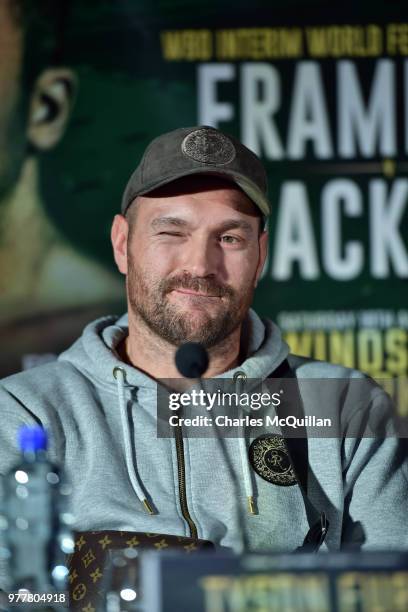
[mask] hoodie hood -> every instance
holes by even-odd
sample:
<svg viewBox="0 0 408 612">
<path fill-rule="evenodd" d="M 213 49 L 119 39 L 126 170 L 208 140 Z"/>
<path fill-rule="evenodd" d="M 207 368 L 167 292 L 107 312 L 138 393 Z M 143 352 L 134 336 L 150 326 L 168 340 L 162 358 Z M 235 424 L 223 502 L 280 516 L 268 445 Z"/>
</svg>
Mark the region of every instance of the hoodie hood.
<svg viewBox="0 0 408 612">
<path fill-rule="evenodd" d="M 116 385 L 113 373 L 114 369 L 120 367 L 125 373 L 125 385 L 129 386 L 156 390 L 156 381 L 145 373 L 121 361 L 116 349 L 128 334 L 128 317 L 126 313 L 121 317 L 109 316 L 98 319 L 90 324 L 85 328 L 81 337 L 67 350 L 59 356 L 59 361 L 67 361 L 97 384 L 106 385 Z M 215 378 L 230 378 L 237 374 L 244 372 L 247 378 L 265 378 L 278 367 L 287 356 L 289 351 L 287 344 L 283 340 L 279 329 L 271 320 L 263 320 L 251 309 L 244 324 L 246 348 L 246 355 L 244 361 L 238 366 L 221 374 Z"/>
</svg>

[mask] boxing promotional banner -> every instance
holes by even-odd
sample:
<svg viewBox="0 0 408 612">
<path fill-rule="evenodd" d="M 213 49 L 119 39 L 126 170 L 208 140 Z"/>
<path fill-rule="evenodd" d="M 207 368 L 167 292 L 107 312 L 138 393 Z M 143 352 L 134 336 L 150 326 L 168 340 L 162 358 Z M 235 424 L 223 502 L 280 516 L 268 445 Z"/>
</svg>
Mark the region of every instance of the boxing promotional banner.
<svg viewBox="0 0 408 612">
<path fill-rule="evenodd" d="M 216 127 L 239 138 L 261 157 L 267 169 L 272 210 L 269 255 L 256 296 L 255 310 L 277 321 L 293 352 L 354 367 L 390 382 L 390 390 L 398 392 L 400 413 L 407 416 L 408 324 L 407 284 L 408 272 L 408 11 L 401 5 L 376 2 L 329 10 L 325 3 L 301 4 L 294 2 L 237 2 L 233 10 L 223 2 L 190 3 L 99 2 L 97 7 L 74 1 L 57 3 L 43 2 L 1 3 L 0 46 L 3 50 L 0 72 L 0 259 L 1 281 L 0 330 L 3 348 L 0 366 L 4 375 L 57 353 L 74 339 L 88 319 L 125 309 L 123 282 L 114 270 L 109 242 L 110 219 L 119 210 L 121 193 L 129 173 L 136 166 L 147 143 L 159 133 L 183 126 L 202 124 Z"/>
</svg>

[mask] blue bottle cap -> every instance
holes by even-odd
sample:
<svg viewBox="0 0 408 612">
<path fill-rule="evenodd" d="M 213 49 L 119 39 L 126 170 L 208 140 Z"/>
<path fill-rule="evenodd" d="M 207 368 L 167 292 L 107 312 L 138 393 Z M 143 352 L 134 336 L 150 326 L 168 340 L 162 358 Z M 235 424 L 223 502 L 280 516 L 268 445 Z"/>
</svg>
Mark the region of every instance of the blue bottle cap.
<svg viewBox="0 0 408 612">
<path fill-rule="evenodd" d="M 48 436 L 46 430 L 40 426 L 23 426 L 19 429 L 18 436 L 18 442 L 21 452 L 35 452 L 41 450 L 46 450 L 48 445 Z"/>
</svg>

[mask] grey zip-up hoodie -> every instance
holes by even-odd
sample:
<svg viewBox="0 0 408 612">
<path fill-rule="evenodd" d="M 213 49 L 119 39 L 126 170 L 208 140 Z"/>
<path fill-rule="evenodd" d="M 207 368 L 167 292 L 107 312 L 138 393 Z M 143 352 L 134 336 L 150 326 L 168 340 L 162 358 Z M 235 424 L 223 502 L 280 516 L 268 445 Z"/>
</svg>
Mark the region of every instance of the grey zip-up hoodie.
<svg viewBox="0 0 408 612">
<path fill-rule="evenodd" d="M 17 429 L 23 424 L 42 423 L 51 433 L 50 458 L 63 466 L 73 486 L 72 506 L 77 530 L 130 530 L 190 536 L 192 527 L 184 518 L 180 500 L 178 466 L 175 439 L 157 438 L 156 417 L 156 382 L 144 373 L 120 361 L 115 349 L 127 333 L 127 315 L 120 318 L 108 316 L 89 324 L 78 341 L 55 362 L 3 379 L 0 389 L 0 473 L 4 474 L 19 459 L 16 444 Z M 238 551 L 245 545 L 251 550 L 291 551 L 301 545 L 310 526 L 300 486 L 278 486 L 259 477 L 242 454 L 242 439 L 226 438 L 222 449 L 218 438 L 184 438 L 185 489 L 188 510 L 199 537 Z M 336 550 L 346 543 L 359 541 L 367 548 L 408 548 L 408 493 L 407 460 L 396 437 L 382 440 L 373 438 L 341 440 L 334 438 L 308 440 L 309 468 L 308 499 L 317 512 L 325 512 L 331 523 L 323 549 Z M 219 376 L 231 378 L 238 370 L 249 378 L 266 378 L 288 357 L 287 348 L 276 325 L 250 311 L 247 323 L 247 356 L 238 367 Z M 301 379 L 328 378 L 339 380 L 339 389 L 324 400 L 333 412 L 345 410 L 345 398 L 340 382 L 362 375 L 355 371 L 321 362 L 311 362 L 290 355 L 289 360 L 301 385 Z M 378 411 L 386 401 L 386 395 L 373 382 L 358 408 L 363 418 L 367 411 Z M 248 480 L 256 499 L 258 513 L 252 516 L 247 510 Z M 146 498 L 156 511 L 149 515 L 142 502 Z M 314 398 L 302 397 L 306 413 Z M 115 378 L 114 370 L 122 367 L 119 377 Z"/>
</svg>

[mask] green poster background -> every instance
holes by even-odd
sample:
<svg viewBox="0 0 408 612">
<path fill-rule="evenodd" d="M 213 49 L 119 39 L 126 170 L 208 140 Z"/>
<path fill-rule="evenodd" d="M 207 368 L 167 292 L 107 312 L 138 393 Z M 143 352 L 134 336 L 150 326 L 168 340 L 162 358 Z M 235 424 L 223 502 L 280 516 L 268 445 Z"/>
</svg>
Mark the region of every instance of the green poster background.
<svg viewBox="0 0 408 612">
<path fill-rule="evenodd" d="M 3 279 L 0 307 L 0 331 L 3 347 L 0 366 L 3 375 L 22 368 L 22 355 L 60 352 L 78 335 L 85 322 L 99 315 L 124 310 L 123 285 L 113 266 L 109 236 L 111 219 L 118 210 L 123 187 L 148 142 L 159 133 L 182 126 L 209 123 L 234 135 L 259 153 L 267 167 L 273 213 L 270 223 L 270 255 L 254 304 L 259 313 L 278 320 L 293 351 L 359 368 L 375 376 L 398 378 L 401 412 L 407 414 L 408 314 L 406 282 L 408 275 L 407 153 L 408 149 L 408 11 L 404 3 L 369 2 L 332 8 L 323 2 L 235 2 L 233 11 L 227 2 L 74 2 L 20 2 L 21 10 L 11 17 L 0 10 L 0 39 L 8 50 L 21 48 L 21 58 L 14 73 L 0 64 L 0 84 L 12 110 L 0 126 L 4 136 L 0 156 L 0 263 Z M 44 136 L 29 128 L 38 79 L 49 69 L 67 68 L 39 98 L 48 109 L 35 125 L 56 132 L 59 120 L 64 124 L 51 146 L 43 147 Z M 18 95 L 12 96 L 12 82 L 18 83 Z"/>
</svg>

